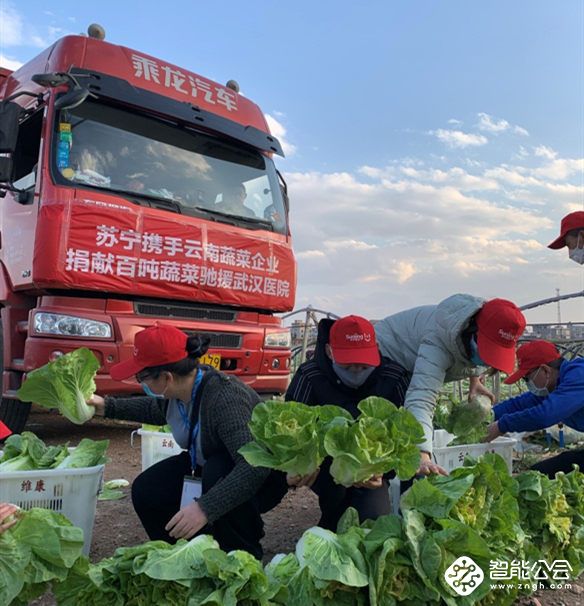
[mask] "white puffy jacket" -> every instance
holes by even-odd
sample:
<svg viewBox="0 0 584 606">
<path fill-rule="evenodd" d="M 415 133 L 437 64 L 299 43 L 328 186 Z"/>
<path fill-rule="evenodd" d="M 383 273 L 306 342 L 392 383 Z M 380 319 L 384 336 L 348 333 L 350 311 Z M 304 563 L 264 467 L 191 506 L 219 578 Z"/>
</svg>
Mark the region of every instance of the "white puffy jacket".
<svg viewBox="0 0 584 606">
<path fill-rule="evenodd" d="M 472 316 L 480 310 L 485 302 L 484 299 L 465 294 L 455 294 L 436 305 L 420 306 L 389 316 L 375 324 L 376 336 L 381 353 L 398 363 L 413 374 L 406 396 L 404 406 L 411 411 L 424 428 L 425 440 L 419 447 L 422 451 L 432 452 L 432 422 L 437 396 L 444 383 L 479 374 L 485 369 L 475 366 L 468 358 L 460 335 L 467 326 Z"/>
</svg>

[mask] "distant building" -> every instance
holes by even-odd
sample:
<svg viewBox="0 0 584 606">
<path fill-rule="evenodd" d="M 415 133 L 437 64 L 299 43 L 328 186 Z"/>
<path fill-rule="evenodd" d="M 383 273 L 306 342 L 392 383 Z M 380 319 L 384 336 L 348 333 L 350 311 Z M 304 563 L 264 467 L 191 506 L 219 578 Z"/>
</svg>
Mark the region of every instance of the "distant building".
<svg viewBox="0 0 584 606">
<path fill-rule="evenodd" d="M 542 339 L 559 342 L 584 340 L 584 323 L 574 323 L 570 322 L 568 323 L 554 324 L 550 323 L 540 324 L 529 324 L 526 328 L 523 338 L 528 340 L 537 339 Z"/>
<path fill-rule="evenodd" d="M 292 347 L 302 345 L 306 328 L 305 322 L 301 320 L 294 320 L 290 326 L 292 345 Z M 307 343 L 309 344 L 314 342 L 317 338 L 317 327 L 313 323 L 309 323 L 308 328 L 308 338 Z"/>
</svg>

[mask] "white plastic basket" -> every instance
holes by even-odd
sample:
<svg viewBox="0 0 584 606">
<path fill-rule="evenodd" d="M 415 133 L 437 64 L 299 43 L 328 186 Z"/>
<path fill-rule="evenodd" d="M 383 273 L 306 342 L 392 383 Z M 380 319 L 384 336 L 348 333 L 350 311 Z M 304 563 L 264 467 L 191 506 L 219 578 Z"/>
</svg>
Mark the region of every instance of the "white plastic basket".
<svg viewBox="0 0 584 606">
<path fill-rule="evenodd" d="M 102 484 L 104 464 L 92 467 L 82 468 L 37 470 L 0 473 L 0 501 L 14 504 L 24 510 L 35 508 L 44 508 L 64 515 L 76 526 L 84 531 L 84 545 L 83 552 L 88 555 L 90 549 L 98 495 Z"/>
<path fill-rule="evenodd" d="M 171 433 L 148 431 L 141 428 L 132 433 L 131 439 L 132 447 L 134 434 L 137 433 L 141 438 L 142 471 L 164 459 L 181 453 L 183 449 L 177 444 Z"/>
<path fill-rule="evenodd" d="M 475 458 L 490 452 L 496 453 L 503 457 L 508 467 L 510 474 L 512 471 L 512 464 L 513 450 L 516 440 L 511 438 L 503 437 L 499 437 L 489 443 L 471 444 L 452 446 L 446 446 L 455 436 L 444 430 L 435 430 L 433 444 L 433 457 L 436 463 L 448 471 L 463 466 L 464 460 L 467 455 Z"/>
</svg>

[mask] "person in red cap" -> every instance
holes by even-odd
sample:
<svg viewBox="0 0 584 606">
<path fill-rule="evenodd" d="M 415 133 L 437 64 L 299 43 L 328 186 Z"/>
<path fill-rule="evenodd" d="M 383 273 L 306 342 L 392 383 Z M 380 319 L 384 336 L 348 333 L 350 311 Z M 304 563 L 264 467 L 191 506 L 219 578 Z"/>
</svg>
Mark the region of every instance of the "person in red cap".
<svg viewBox="0 0 584 606">
<path fill-rule="evenodd" d="M 356 418 L 359 414 L 358 403 L 369 396 L 378 396 L 388 399 L 398 406 L 402 406 L 410 375 L 400 366 L 381 356 L 376 342 L 374 326 L 362 316 L 350 315 L 335 321 L 328 318 L 319 321 L 317 343 L 313 359 L 302 364 L 297 370 L 285 395 L 285 400 L 301 402 L 311 405 L 335 404 L 344 408 Z M 361 520 L 373 519 L 391 512 L 387 480 L 377 475 L 368 481 L 350 488 L 346 488 L 335 483 L 329 472 L 331 461 L 327 458 L 319 471 L 311 476 L 287 478 L 291 486 L 309 485 L 318 496 L 321 513 L 319 526 L 336 531 L 337 523 L 349 505 L 357 509 Z"/>
<path fill-rule="evenodd" d="M 560 249 L 564 247 L 568 248 L 569 258 L 579 264 L 584 266 L 584 211 L 575 211 L 565 216 L 561 221 L 560 235 L 552 242 L 547 247 L 551 249 Z"/>
<path fill-rule="evenodd" d="M 199 364 L 199 359 L 208 350 L 209 338 L 185 333 L 171 325 L 157 323 L 135 335 L 133 354 L 130 358 L 111 367 L 110 372 L 114 380 L 125 380 L 135 376 L 148 397 L 120 398 L 93 396 L 89 403 L 96 407 L 96 413 L 107 417 L 157 425 L 170 424 L 174 440 L 186 451 L 163 460 L 145 470 L 137 477 L 132 486 L 133 505 L 150 539 L 173 542 L 181 538 L 190 538 L 201 532 L 212 534 L 224 550 L 243 549 L 262 559 L 260 540 L 264 536 L 261 514 L 277 504 L 287 489 L 285 474 L 250 466 L 237 451 L 253 439 L 249 427 L 253 408 L 260 400 L 256 392 L 234 377 Z"/>
<path fill-rule="evenodd" d="M 534 340 L 520 346 L 517 351 L 518 369 L 504 381 L 508 384 L 513 384 L 522 379 L 526 382 L 529 391 L 499 403 L 494 408 L 495 421 L 490 425 L 486 442 L 508 432 L 520 432 L 541 430 L 556 424 L 562 423 L 578 431 L 584 431 L 584 358 L 576 357 L 570 360 L 564 359 L 554 344 L 545 340 Z M 531 467 L 553 478 L 558 471 L 568 472 L 572 470 L 572 464 L 577 464 L 584 470 L 584 450 L 573 450 L 541 462 Z"/>
<path fill-rule="evenodd" d="M 495 397 L 481 384 L 480 377 L 489 367 L 509 373 L 514 369 L 516 344 L 525 329 L 526 321 L 518 307 L 510 301 L 502 299 L 486 300 L 466 294 L 456 294 L 435 305 L 422 306 L 400 312 L 377 322 L 375 328 L 377 339 L 381 353 L 413 374 L 406 395 L 404 406 L 411 411 L 424 428 L 425 440 L 420 446 L 422 461 L 419 474 L 437 473 L 446 475 L 446 471 L 432 461 L 433 416 L 437 397 L 445 382 L 460 380 L 466 378 L 470 379 L 469 399 L 478 394 L 488 395 L 494 403 Z"/>
</svg>

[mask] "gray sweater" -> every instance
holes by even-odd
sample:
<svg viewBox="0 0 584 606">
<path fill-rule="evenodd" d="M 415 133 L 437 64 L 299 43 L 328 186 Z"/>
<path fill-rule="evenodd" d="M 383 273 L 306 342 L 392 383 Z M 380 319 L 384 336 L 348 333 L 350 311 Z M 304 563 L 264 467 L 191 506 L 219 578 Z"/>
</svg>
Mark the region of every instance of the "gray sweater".
<svg viewBox="0 0 584 606">
<path fill-rule="evenodd" d="M 375 323 L 376 338 L 382 355 L 391 359 L 413 374 L 405 399 L 404 407 L 411 411 L 424 428 L 425 440 L 419 447 L 422 451 L 432 452 L 433 421 L 434 409 L 439 392 L 444 383 L 478 375 L 486 369 L 475 365 L 468 357 L 461 336 L 473 316 L 478 313 L 485 303 L 484 299 L 465 294 L 456 294 L 435 305 L 422 306 L 400 312 Z"/>
<path fill-rule="evenodd" d="M 270 473 L 269 469 L 250 466 L 237 451 L 244 445 L 253 439 L 248 425 L 250 421 L 253 408 L 260 400 L 258 394 L 236 378 L 219 372 L 206 371 L 200 387 L 200 423 L 201 447 L 206 460 L 216 453 L 227 452 L 234 462 L 234 466 L 230 473 L 216 484 L 197 501 L 211 523 L 254 496 L 260 488 Z M 117 398 L 113 397 L 105 397 L 105 417 L 158 425 L 167 424 L 167 414 L 170 401 L 148 397 Z"/>
</svg>

